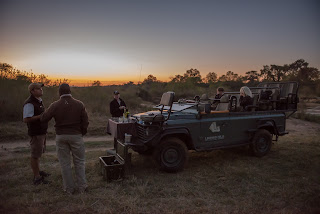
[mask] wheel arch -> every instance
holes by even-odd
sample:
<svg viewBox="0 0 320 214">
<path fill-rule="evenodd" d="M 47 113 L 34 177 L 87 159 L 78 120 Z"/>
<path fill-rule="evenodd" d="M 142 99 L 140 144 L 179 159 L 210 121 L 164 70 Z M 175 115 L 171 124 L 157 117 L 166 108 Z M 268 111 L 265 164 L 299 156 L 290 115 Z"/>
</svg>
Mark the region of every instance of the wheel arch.
<svg viewBox="0 0 320 214">
<path fill-rule="evenodd" d="M 268 121 L 259 121 L 260 123 L 257 128 L 257 130 L 264 129 L 270 132 L 270 134 L 275 135 L 279 135 L 276 125 L 275 126 L 275 121 L 271 120 L 266 120 Z"/>
<path fill-rule="evenodd" d="M 173 138 L 177 138 L 184 142 L 189 151 L 190 150 L 194 149 L 194 147 L 192 139 L 190 135 L 190 133 L 188 129 L 186 128 L 182 128 L 178 129 L 168 129 L 163 132 L 158 140 L 154 142 L 154 146 L 164 140 L 172 137 Z"/>
</svg>

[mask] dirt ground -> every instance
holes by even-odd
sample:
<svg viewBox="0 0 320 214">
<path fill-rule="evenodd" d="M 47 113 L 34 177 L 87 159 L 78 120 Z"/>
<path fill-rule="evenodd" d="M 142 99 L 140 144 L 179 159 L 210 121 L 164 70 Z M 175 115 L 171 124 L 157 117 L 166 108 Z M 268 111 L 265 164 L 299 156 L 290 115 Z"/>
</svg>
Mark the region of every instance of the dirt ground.
<svg viewBox="0 0 320 214">
<path fill-rule="evenodd" d="M 310 134 L 311 135 L 315 135 L 315 134 L 320 132 L 320 124 L 316 123 L 293 118 L 289 118 L 291 119 L 288 119 L 286 125 L 286 129 L 289 133 L 289 135 L 295 135 L 297 136 Z"/>
<path fill-rule="evenodd" d="M 17 151 L 28 148 L 30 147 L 28 141 L 14 141 L 10 142 L 0 143 L 0 160 L 11 158 L 14 154 L 15 156 L 14 152 Z M 88 142 L 111 142 L 113 141 L 113 137 L 109 135 L 106 135 L 106 136 L 84 137 L 84 141 L 85 143 Z M 55 145 L 55 140 L 52 139 L 47 141 L 46 143 L 46 147 Z M 87 148 L 86 151 L 93 151 L 98 150 L 101 148 L 99 147 L 97 148 Z M 110 147 L 111 144 L 107 146 L 107 143 L 105 148 Z M 46 153 L 56 153 L 51 151 Z"/>
<path fill-rule="evenodd" d="M 289 118 L 291 119 L 288 119 L 286 125 L 286 129 L 289 133 L 290 136 L 313 135 L 320 132 L 320 124 L 315 123 L 297 119 L 293 118 Z M 6 153 L 10 152 L 10 151 L 29 147 L 29 142 L 27 141 L 14 141 L 10 142 L 0 143 L 0 156 L 6 156 Z M 104 135 L 106 136 L 96 136 L 84 137 L 84 142 L 104 142 L 111 141 L 113 140 L 112 136 L 108 135 Z M 47 146 L 55 145 L 55 140 L 48 140 L 46 144 L 47 144 Z"/>
<path fill-rule="evenodd" d="M 142 156 L 136 153 L 132 153 L 132 167 L 124 179 L 119 181 L 107 182 L 102 179 L 98 157 L 106 154 L 105 150 L 114 144 L 111 136 L 86 137 L 86 175 L 90 186 L 88 194 L 77 194 L 70 196 L 62 193 L 62 179 L 58 160 L 55 153 L 54 140 L 48 141 L 49 151 L 42 159 L 42 166 L 52 174 L 49 179 L 52 183 L 48 185 L 35 186 L 31 185 L 31 172 L 28 160 L 29 156 L 28 142 L 16 141 L 0 144 L 0 202 L 0 213 L 133 213 L 178 213 L 182 214 L 197 213 L 277 213 L 281 214 L 302 213 L 320 213 L 319 153 L 319 142 L 320 124 L 292 118 L 287 120 L 287 130 L 289 134 L 279 138 L 279 142 L 275 143 L 267 156 L 260 158 L 252 157 L 245 148 L 218 150 L 207 152 L 189 152 L 189 162 L 184 170 L 178 173 L 166 173 L 159 171 L 152 161 L 152 157 Z"/>
</svg>

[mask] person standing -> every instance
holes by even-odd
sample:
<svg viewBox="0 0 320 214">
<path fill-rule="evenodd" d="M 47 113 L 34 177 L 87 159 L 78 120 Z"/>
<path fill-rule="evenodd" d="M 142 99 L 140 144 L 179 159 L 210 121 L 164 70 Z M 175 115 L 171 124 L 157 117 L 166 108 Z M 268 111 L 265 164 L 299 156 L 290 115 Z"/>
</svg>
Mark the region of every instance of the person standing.
<svg viewBox="0 0 320 214">
<path fill-rule="evenodd" d="M 44 113 L 45 107 L 42 101 L 41 97 L 43 93 L 42 87 L 45 85 L 36 83 L 31 83 L 28 88 L 30 95 L 25 102 L 23 106 L 23 122 L 27 123 L 28 129 L 28 134 L 31 138 L 30 142 L 31 154 L 31 168 L 34 174 L 33 185 L 46 184 L 50 183 L 43 178 L 51 175 L 44 171 L 40 171 L 40 159 L 45 150 L 46 139 L 46 135 L 48 126 L 48 122 L 41 122 L 40 119 L 41 113 Z"/>
<path fill-rule="evenodd" d="M 86 191 L 88 187 L 85 174 L 85 150 L 83 136 L 87 133 L 87 129 L 89 124 L 88 117 L 84 104 L 80 101 L 72 97 L 70 86 L 64 83 L 65 84 L 60 85 L 59 90 L 60 99 L 52 103 L 46 111 L 41 115 L 41 121 L 48 121 L 54 118 L 55 120 L 56 142 L 56 148 L 58 157 L 61 167 L 64 191 L 72 195 L 77 188 L 82 193 Z M 71 160 L 70 153 L 72 156 L 76 179 L 78 187 L 76 187 L 73 177 L 72 178 Z"/>
<path fill-rule="evenodd" d="M 125 109 L 126 109 L 126 105 L 124 101 L 120 98 L 120 93 L 118 91 L 114 91 L 114 98 L 110 103 L 110 112 L 113 118 L 114 117 L 122 117 Z"/>
</svg>

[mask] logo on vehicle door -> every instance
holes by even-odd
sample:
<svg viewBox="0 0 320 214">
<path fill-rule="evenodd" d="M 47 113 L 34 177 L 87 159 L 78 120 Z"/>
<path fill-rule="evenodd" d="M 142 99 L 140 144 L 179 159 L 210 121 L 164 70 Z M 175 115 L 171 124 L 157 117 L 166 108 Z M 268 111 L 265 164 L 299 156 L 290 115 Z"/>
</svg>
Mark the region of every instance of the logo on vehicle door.
<svg viewBox="0 0 320 214">
<path fill-rule="evenodd" d="M 220 132 L 220 126 L 218 126 L 217 127 L 216 122 L 212 122 L 212 123 L 209 128 L 209 130 L 213 132 L 213 133 Z"/>
</svg>

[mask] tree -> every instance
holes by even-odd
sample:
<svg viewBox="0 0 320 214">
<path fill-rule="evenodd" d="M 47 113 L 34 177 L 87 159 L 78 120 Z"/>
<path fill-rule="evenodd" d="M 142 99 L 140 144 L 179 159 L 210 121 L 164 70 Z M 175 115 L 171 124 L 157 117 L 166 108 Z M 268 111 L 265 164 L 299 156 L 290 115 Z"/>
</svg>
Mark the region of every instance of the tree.
<svg viewBox="0 0 320 214">
<path fill-rule="evenodd" d="M 63 78 L 65 79 L 57 79 L 51 83 L 51 86 L 55 87 L 53 86 L 59 86 L 64 83 L 69 84 L 70 84 L 71 81 L 67 79 Z"/>
<path fill-rule="evenodd" d="M 92 86 L 101 86 L 101 83 L 98 79 L 96 82 L 95 80 L 92 84 Z"/>
<path fill-rule="evenodd" d="M 51 80 L 48 79 L 48 76 L 44 75 L 45 74 L 41 74 L 37 76 L 36 81 L 37 82 L 43 83 L 45 85 L 50 85 L 51 84 Z"/>
<path fill-rule="evenodd" d="M 238 81 L 239 79 L 239 75 L 231 71 L 228 71 L 224 76 L 223 74 L 220 78 L 219 76 L 219 81 L 229 81 L 227 82 L 234 81 Z"/>
<path fill-rule="evenodd" d="M 130 81 L 124 84 L 126 86 L 130 86 L 134 85 L 134 82 L 132 81 Z"/>
<path fill-rule="evenodd" d="M 145 79 L 144 79 L 143 83 L 147 83 L 148 85 L 148 83 L 157 82 L 158 81 L 156 77 L 150 74 L 151 75 L 147 75 L 149 76 Z"/>
<path fill-rule="evenodd" d="M 9 64 L 5 63 L 0 63 L 1 77 L 3 79 L 5 79 L 12 78 L 13 66 Z"/>
<path fill-rule="evenodd" d="M 263 69 L 260 70 L 261 74 L 260 72 L 261 77 L 262 77 L 266 80 L 270 80 L 275 82 L 279 82 L 283 80 L 286 76 L 289 68 L 288 65 L 281 66 L 272 64 L 273 65 L 268 66 L 268 65 L 263 66 Z"/>
<path fill-rule="evenodd" d="M 193 83 L 201 83 L 202 81 L 201 75 L 199 70 L 191 68 L 192 69 L 187 70 L 185 74 L 184 73 L 184 77 L 185 81 L 189 81 Z"/>
<path fill-rule="evenodd" d="M 318 69 L 313 67 L 308 67 L 309 65 L 310 64 L 303 59 L 300 59 L 296 61 L 288 66 L 289 67 L 288 72 L 291 79 L 295 79 L 300 82 L 309 82 L 318 80 L 320 78 L 320 74 Z"/>
<path fill-rule="evenodd" d="M 249 71 L 245 73 L 245 75 L 246 73 L 245 78 L 248 82 L 248 84 L 252 84 L 259 81 L 260 75 L 258 72 L 259 71 L 257 71 L 251 70 L 253 71 Z"/>
<path fill-rule="evenodd" d="M 184 82 L 185 80 L 184 76 L 177 74 L 179 75 L 175 75 L 175 77 L 171 78 L 171 82 L 175 83 Z"/>
<path fill-rule="evenodd" d="M 216 73 L 214 72 L 210 72 L 206 75 L 205 82 L 211 84 L 209 83 L 213 83 L 217 82 L 218 78 Z"/>
</svg>

